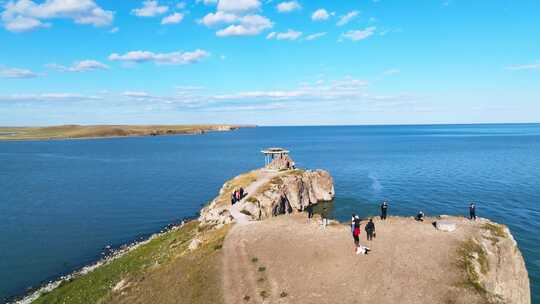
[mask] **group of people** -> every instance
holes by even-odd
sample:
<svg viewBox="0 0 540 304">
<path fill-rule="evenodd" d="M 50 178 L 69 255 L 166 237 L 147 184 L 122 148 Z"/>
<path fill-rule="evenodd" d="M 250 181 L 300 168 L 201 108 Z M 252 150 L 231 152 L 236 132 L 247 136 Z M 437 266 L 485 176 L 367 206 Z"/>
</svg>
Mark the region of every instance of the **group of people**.
<svg viewBox="0 0 540 304">
<path fill-rule="evenodd" d="M 239 201 L 247 195 L 242 187 L 238 188 L 240 189 L 235 189 L 231 194 L 231 204 L 233 205 Z"/>
<path fill-rule="evenodd" d="M 385 220 L 387 219 L 388 211 L 388 204 L 386 201 L 382 203 L 380 207 L 381 211 L 381 215 L 380 216 L 381 220 Z M 469 219 L 474 220 L 478 219 L 477 218 L 476 213 L 476 207 L 475 203 L 470 203 L 469 208 Z M 415 221 L 423 222 L 425 217 L 425 215 L 423 211 L 419 211 L 415 217 Z"/>
<path fill-rule="evenodd" d="M 360 233 L 361 221 L 359 216 L 355 214 L 352 214 L 351 225 L 351 230 L 355 246 L 355 252 L 358 254 L 366 254 L 370 251 L 370 247 L 362 246 L 360 243 Z M 375 236 L 376 236 L 375 231 L 375 225 L 372 219 L 369 219 L 369 222 L 365 226 L 366 235 L 368 241 L 372 241 Z"/>
</svg>

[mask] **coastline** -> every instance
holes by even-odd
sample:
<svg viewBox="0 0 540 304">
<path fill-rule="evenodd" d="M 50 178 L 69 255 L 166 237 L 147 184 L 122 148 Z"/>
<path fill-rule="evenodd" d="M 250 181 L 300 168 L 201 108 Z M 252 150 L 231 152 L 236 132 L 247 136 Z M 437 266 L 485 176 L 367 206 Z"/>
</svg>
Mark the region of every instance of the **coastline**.
<svg viewBox="0 0 540 304">
<path fill-rule="evenodd" d="M 417 256 L 422 260 L 432 257 L 433 248 L 449 254 L 441 255 L 429 267 L 432 273 L 438 273 L 438 290 L 474 297 L 475 301 L 458 303 L 478 303 L 483 300 L 490 301 L 504 296 L 523 299 L 530 298 L 530 284 L 523 258 L 515 240 L 508 227 L 483 218 L 471 221 L 462 216 L 450 216 L 426 217 L 426 223 L 420 223 L 410 216 L 392 216 L 386 221 L 375 220 L 382 242 L 373 251 L 375 262 L 348 254 L 350 224 L 331 220 L 321 229 L 322 218 L 318 215 L 306 223 L 303 202 L 295 197 L 305 198 L 304 191 L 320 203 L 325 203 L 324 194 L 333 195 L 333 182 L 329 185 L 324 182 L 332 179 L 322 171 L 295 170 L 284 171 L 252 171 L 239 175 L 224 183 L 217 197 L 201 209 L 197 220 L 186 219 L 166 226 L 158 232 L 112 250 L 104 257 L 69 274 L 44 284 L 21 297 L 12 297 L 9 303 L 26 304 L 33 303 L 58 303 L 68 300 L 74 303 L 97 303 L 101 302 L 124 303 L 139 296 L 152 298 L 152 293 L 163 294 L 166 299 L 178 299 L 178 291 L 188 286 L 197 290 L 196 294 L 212 290 L 206 299 L 188 303 L 207 303 L 208 298 L 225 299 L 225 303 L 239 303 L 248 296 L 261 295 L 263 302 L 269 294 L 265 290 L 273 287 L 264 285 L 270 275 L 278 275 L 277 281 L 284 283 L 288 292 L 292 293 L 291 286 L 299 286 L 306 282 L 296 282 L 289 272 L 266 272 L 266 268 L 283 269 L 283 262 L 297 264 L 293 269 L 304 269 L 307 275 L 313 275 L 301 257 L 311 256 L 318 250 L 323 250 L 330 278 L 343 275 L 344 269 L 333 272 L 337 260 L 349 259 L 348 265 L 354 264 L 362 269 L 375 269 L 380 263 L 375 261 L 391 256 L 403 266 L 403 273 L 411 274 L 418 270 L 414 261 Z M 232 288 L 225 287 L 220 295 L 220 280 L 238 282 L 239 286 L 258 286 L 246 292 L 234 293 Z M 226 202 L 235 187 L 244 187 L 250 195 L 232 205 Z M 259 284 L 250 284 L 247 265 L 258 266 L 256 274 L 265 273 Z M 326 295 L 339 297 L 351 291 L 340 283 L 329 289 Z M 283 202 L 283 197 L 292 208 L 288 211 L 268 213 L 277 202 Z M 432 277 L 420 271 L 413 280 L 425 285 L 432 283 Z M 438 220 L 459 226 L 458 231 L 440 229 L 435 224 Z M 408 280 L 404 281 L 389 279 L 384 275 L 378 279 L 387 282 L 397 282 L 403 286 L 415 283 Z M 402 235 L 406 224 L 413 230 L 412 241 Z M 282 298 L 283 290 L 275 290 L 274 298 Z M 183 277 L 182 285 L 170 280 Z M 429 240 L 426 246 L 419 246 L 426 236 Z M 300 184 L 308 181 L 312 188 L 308 189 Z M 324 281 L 328 278 L 315 275 L 314 279 Z M 398 243 L 405 251 L 396 251 L 395 247 Z M 275 248 L 282 256 L 275 256 L 273 252 Z M 201 265 L 215 265 L 208 268 L 201 268 Z M 310 298 L 312 294 L 305 294 L 302 298 Z M 238 251 L 238 244 L 242 244 L 242 250 Z M 300 294 L 305 287 L 294 292 Z M 507 294 L 505 290 L 517 290 Z M 178 277 L 179 272 L 188 274 Z M 265 293 L 258 293 L 262 287 Z M 508 303 L 529 303 L 523 301 Z M 315 234 L 315 238 L 305 237 Z"/>
<path fill-rule="evenodd" d="M 103 257 L 89 264 L 83 266 L 78 269 L 49 281 L 47 282 L 42 282 L 40 285 L 33 288 L 23 294 L 11 296 L 5 299 L 6 303 L 17 304 L 30 304 L 42 295 L 54 290 L 63 284 L 83 276 L 122 257 L 140 247 L 147 244 L 152 241 L 171 232 L 179 229 L 190 223 L 197 221 L 197 216 L 193 215 L 185 218 L 180 221 L 169 224 L 165 226 L 158 231 L 151 234 L 146 237 L 142 237 L 123 244 L 115 248 L 109 248 L 102 252 Z"/>
<path fill-rule="evenodd" d="M 214 132 L 224 132 L 233 131 L 242 128 L 256 128 L 258 125 L 158 125 L 154 126 L 136 125 L 90 125 L 86 126 L 80 125 L 68 125 L 64 126 L 38 127 L 0 127 L 0 134 L 9 134 L 7 135 L 0 135 L 0 141 L 43 141 L 66 140 L 99 139 L 105 139 L 131 137 L 169 136 L 180 135 L 199 135 Z"/>
</svg>

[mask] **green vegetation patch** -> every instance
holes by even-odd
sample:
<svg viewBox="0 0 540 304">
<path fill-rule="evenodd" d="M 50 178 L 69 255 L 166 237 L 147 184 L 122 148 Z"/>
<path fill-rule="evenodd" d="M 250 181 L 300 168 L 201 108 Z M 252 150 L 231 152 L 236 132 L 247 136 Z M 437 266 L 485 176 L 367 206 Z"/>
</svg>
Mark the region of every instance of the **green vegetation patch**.
<svg viewBox="0 0 540 304">
<path fill-rule="evenodd" d="M 487 223 L 483 225 L 482 228 L 489 231 L 493 236 L 501 238 L 507 238 L 507 234 L 505 230 L 505 227 L 502 225 L 490 223 Z"/>
<path fill-rule="evenodd" d="M 480 275 L 477 271 L 476 266 L 477 262 L 480 267 L 480 272 L 485 275 L 489 270 L 489 262 L 485 250 L 474 239 L 470 239 L 462 243 L 458 250 L 458 264 L 465 273 L 466 277 L 464 284 L 467 287 L 472 287 L 481 294 L 485 296 L 486 291 L 480 281 Z"/>
<path fill-rule="evenodd" d="M 172 230 L 159 236 L 147 243 L 104 265 L 85 275 L 63 283 L 59 287 L 37 299 L 34 303 L 59 303 L 82 304 L 101 303 L 106 298 L 117 283 L 123 279 L 130 283 L 144 281 L 148 274 L 156 269 L 168 267 L 179 260 L 187 251 L 187 247 L 197 231 L 198 221 L 192 221 L 178 229 Z M 203 254 L 208 251 L 217 252 L 215 246 L 223 243 L 224 234 L 212 242 L 208 242 L 201 246 Z"/>
</svg>

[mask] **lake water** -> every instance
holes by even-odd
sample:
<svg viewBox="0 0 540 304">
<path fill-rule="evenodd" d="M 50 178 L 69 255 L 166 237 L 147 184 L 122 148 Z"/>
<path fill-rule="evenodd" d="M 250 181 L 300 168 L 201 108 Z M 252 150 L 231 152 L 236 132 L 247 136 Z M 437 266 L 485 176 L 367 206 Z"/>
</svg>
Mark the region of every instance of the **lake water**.
<svg viewBox="0 0 540 304">
<path fill-rule="evenodd" d="M 333 176 L 337 195 L 332 212 L 338 219 L 347 220 L 352 211 L 363 215 L 376 214 L 380 201 L 389 200 L 390 214 L 411 215 L 421 209 L 427 214 L 466 214 L 468 203 L 473 199 L 477 204 L 477 214 L 509 225 L 525 257 L 533 289 L 533 302 L 540 300 L 540 125 L 462 125 L 458 126 L 373 126 L 349 127 L 265 127 L 193 136 L 174 136 L 79 140 L 0 142 L 0 302 L 8 296 L 24 293 L 25 289 L 70 272 L 96 260 L 106 245 L 117 246 L 159 230 L 163 226 L 181 218 L 195 215 L 201 207 L 215 196 L 224 181 L 243 172 L 263 165 L 264 159 L 259 151 L 264 147 L 279 146 L 289 148 L 299 167 L 328 169 Z"/>
</svg>

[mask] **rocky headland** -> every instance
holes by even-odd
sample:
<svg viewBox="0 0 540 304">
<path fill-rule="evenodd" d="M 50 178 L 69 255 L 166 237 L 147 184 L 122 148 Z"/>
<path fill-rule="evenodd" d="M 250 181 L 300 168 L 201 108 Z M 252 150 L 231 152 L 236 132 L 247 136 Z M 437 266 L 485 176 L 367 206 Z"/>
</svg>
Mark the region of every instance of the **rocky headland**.
<svg viewBox="0 0 540 304">
<path fill-rule="evenodd" d="M 189 222 L 157 235 L 145 243 L 129 249 L 91 271 L 60 282 L 56 288 L 34 297 L 36 303 L 333 303 L 526 303 L 530 303 L 529 279 L 522 255 L 510 231 L 506 226 L 483 219 L 475 221 L 453 216 L 427 217 L 424 222 L 417 222 L 411 217 L 390 217 L 384 221 L 374 218 L 377 236 L 373 241 L 367 241 L 363 229 L 360 243 L 371 248 L 369 255 L 356 255 L 349 224 L 332 221 L 324 228 L 319 217 L 308 220 L 304 211 L 309 204 L 322 204 L 333 199 L 335 194 L 332 177 L 327 171 L 298 169 L 274 170 L 263 168 L 242 174 L 226 182 L 216 197 L 202 209 L 198 220 Z M 231 193 L 242 187 L 247 194 L 238 202 L 231 204 Z"/>
</svg>

